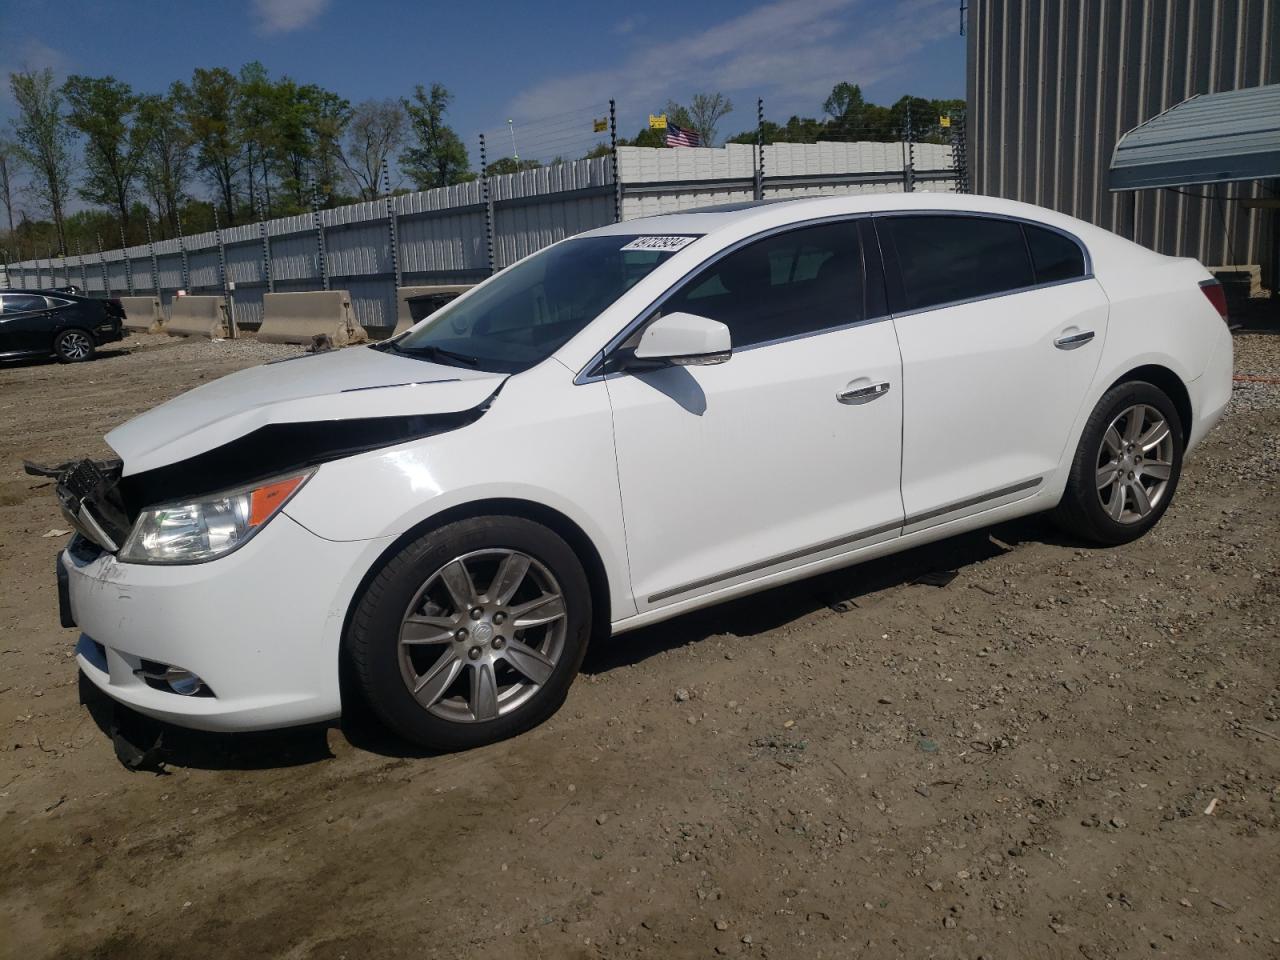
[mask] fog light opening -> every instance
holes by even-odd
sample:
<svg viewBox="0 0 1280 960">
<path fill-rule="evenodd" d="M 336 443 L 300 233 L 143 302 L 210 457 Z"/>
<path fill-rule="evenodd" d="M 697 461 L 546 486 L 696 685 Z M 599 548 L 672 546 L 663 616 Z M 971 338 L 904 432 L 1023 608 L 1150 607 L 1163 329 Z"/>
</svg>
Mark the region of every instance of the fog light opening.
<svg viewBox="0 0 1280 960">
<path fill-rule="evenodd" d="M 187 670 L 177 667 L 169 667 L 166 671 L 163 678 L 173 692 L 185 696 L 192 696 L 198 694 L 204 686 L 203 681 L 195 674 Z"/>
<path fill-rule="evenodd" d="M 199 676 L 190 671 L 180 667 L 143 659 L 141 666 L 133 672 L 153 688 L 183 696 L 213 696 L 213 692 Z"/>
</svg>

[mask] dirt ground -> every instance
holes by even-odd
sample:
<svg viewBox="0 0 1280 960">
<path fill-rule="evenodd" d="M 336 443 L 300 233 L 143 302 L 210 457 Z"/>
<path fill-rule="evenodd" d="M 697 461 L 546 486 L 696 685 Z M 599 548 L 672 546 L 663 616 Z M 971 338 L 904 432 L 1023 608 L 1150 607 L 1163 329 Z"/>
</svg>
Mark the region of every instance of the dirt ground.
<svg viewBox="0 0 1280 960">
<path fill-rule="evenodd" d="M 727 605 L 597 645 L 560 715 L 522 738 L 461 755 L 420 756 L 358 715 L 334 726 L 235 738 L 166 731 L 167 774 L 130 773 L 115 759 L 100 708 L 82 705 L 69 632 L 58 627 L 53 563 L 64 525 L 47 484 L 22 474 L 19 460 L 103 452 L 102 433 L 134 414 L 201 381 L 293 349 L 134 337 L 92 365 L 0 367 L 0 954 L 9 957 L 503 957 L 1017 958 L 1280 957 L 1280 495 L 1280 335 L 1237 335 L 1238 386 L 1227 417 L 1190 462 L 1169 515 L 1145 540 L 1116 550 L 1080 549 L 1039 520 L 1011 524 Z M 959 570 L 945 588 L 913 582 L 937 570 Z"/>
</svg>

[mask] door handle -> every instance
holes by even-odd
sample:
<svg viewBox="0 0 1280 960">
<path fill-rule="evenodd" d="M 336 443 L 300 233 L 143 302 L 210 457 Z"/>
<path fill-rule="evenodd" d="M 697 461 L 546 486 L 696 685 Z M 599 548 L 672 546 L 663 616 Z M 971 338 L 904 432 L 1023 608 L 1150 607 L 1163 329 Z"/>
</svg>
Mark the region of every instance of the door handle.
<svg viewBox="0 0 1280 960">
<path fill-rule="evenodd" d="M 1054 340 L 1054 345 L 1060 349 L 1069 350 L 1081 346 L 1090 341 L 1095 337 L 1094 331 L 1085 331 L 1074 334 L 1061 336 Z"/>
<path fill-rule="evenodd" d="M 884 395 L 890 391 L 890 384 L 886 382 L 881 382 L 869 386 L 841 391 L 837 393 L 836 398 L 841 404 L 854 405 L 865 403 Z"/>
</svg>

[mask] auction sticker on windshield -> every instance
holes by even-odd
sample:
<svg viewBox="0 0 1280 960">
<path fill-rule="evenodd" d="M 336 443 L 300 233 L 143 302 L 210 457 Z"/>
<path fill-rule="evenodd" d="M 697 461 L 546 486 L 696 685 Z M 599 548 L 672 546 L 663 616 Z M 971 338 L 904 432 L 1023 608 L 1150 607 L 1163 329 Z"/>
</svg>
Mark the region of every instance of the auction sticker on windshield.
<svg viewBox="0 0 1280 960">
<path fill-rule="evenodd" d="M 637 237 L 619 249 L 623 251 L 663 251 L 670 252 L 678 250 L 693 242 L 698 237 L 694 236 L 672 236 L 649 235 Z"/>
</svg>

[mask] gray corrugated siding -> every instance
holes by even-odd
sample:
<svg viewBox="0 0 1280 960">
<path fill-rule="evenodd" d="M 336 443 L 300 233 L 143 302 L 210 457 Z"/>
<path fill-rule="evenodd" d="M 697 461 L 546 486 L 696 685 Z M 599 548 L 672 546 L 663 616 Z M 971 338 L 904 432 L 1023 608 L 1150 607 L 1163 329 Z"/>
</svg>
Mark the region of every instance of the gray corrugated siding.
<svg viewBox="0 0 1280 960">
<path fill-rule="evenodd" d="M 1270 264 L 1272 212 L 1245 208 L 1233 200 L 1265 193 L 1258 182 L 1192 189 L 1214 195 L 1208 200 L 1164 190 L 1110 193 L 1107 174 L 1112 152 L 1121 134 L 1193 95 L 1280 82 L 1280 3 L 1275 0 L 969 0 L 967 81 L 970 165 L 974 192 L 1040 204 L 1098 224 L 1165 254 L 1194 257 L 1209 265 Z"/>
</svg>

